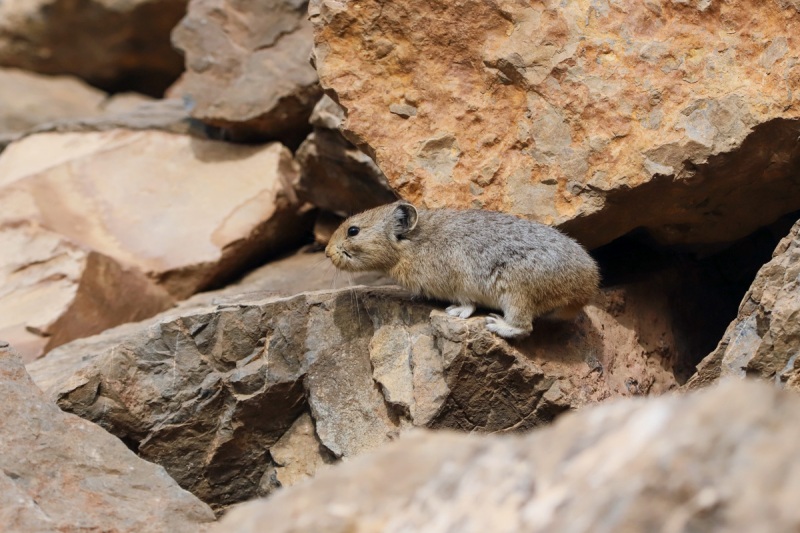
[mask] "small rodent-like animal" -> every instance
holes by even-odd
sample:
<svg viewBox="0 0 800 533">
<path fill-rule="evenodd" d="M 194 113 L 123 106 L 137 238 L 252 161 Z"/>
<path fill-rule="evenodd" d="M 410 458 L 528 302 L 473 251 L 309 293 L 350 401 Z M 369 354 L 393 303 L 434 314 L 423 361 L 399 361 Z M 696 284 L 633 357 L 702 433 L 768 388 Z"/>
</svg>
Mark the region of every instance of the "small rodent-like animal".
<svg viewBox="0 0 800 533">
<path fill-rule="evenodd" d="M 486 328 L 505 338 L 520 337 L 531 332 L 533 319 L 545 315 L 567 320 L 573 318 L 598 292 L 599 275 L 596 263 L 579 243 L 552 227 L 494 211 L 445 209 L 419 210 L 409 203 L 401 201 L 364 211 L 344 221 L 332 236 L 325 252 L 337 268 L 348 271 L 381 271 L 395 279 L 405 288 L 428 297 L 456 303 L 446 309 L 449 315 L 469 318 L 478 306 L 503 311 L 503 316 L 489 315 Z"/>
</svg>

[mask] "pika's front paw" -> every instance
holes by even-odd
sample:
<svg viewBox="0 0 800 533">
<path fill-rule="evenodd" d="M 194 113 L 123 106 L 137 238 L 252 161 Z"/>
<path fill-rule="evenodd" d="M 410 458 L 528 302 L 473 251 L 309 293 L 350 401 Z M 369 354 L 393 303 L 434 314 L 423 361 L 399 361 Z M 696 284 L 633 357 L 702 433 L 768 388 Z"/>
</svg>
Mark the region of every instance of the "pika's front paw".
<svg viewBox="0 0 800 533">
<path fill-rule="evenodd" d="M 509 339 L 522 336 L 530 332 L 530 330 L 526 330 L 512 326 L 506 322 L 503 318 L 496 314 L 492 314 L 486 318 L 486 325 L 487 329 L 501 337 Z"/>
<path fill-rule="evenodd" d="M 446 308 L 447 314 L 451 316 L 456 316 L 460 318 L 465 319 L 469 318 L 476 311 L 476 306 L 472 304 L 457 306 L 459 305 L 452 305 Z"/>
</svg>

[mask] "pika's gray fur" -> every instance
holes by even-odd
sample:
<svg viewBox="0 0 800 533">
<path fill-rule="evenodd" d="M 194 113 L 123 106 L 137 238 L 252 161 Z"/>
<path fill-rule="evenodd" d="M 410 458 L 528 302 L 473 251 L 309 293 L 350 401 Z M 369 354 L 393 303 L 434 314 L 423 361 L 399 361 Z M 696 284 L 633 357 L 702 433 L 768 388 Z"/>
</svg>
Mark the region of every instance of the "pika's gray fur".
<svg viewBox="0 0 800 533">
<path fill-rule="evenodd" d="M 597 265 L 582 246 L 572 239 L 551 227 L 494 211 L 441 209 L 423 210 L 401 201 L 369 210 L 348 219 L 334 232 L 325 252 L 337 268 L 349 271 L 379 270 L 396 279 L 405 288 L 428 297 L 456 303 L 446 309 L 452 315 L 467 318 L 473 314 L 477 306 L 503 311 L 503 318 L 493 314 L 487 318 L 487 329 L 509 339 L 531 333 L 533 319 L 545 315 L 571 320 L 598 292 L 599 276 Z"/>
</svg>

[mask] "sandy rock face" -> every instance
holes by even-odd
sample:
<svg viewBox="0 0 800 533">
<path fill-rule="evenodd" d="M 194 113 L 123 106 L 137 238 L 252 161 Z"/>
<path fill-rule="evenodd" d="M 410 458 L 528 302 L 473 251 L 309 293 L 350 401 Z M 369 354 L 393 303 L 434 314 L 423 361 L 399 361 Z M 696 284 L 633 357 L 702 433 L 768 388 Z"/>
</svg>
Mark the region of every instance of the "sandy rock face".
<svg viewBox="0 0 800 533">
<path fill-rule="evenodd" d="M 245 138 L 296 139 L 298 143 L 305 135 L 309 114 L 321 94 L 315 70 L 309 63 L 312 46 L 312 30 L 307 18 L 307 2 L 295 0 L 271 0 L 267 2 L 242 2 L 235 0 L 195 0 L 190 3 L 188 13 L 173 32 L 173 42 L 186 56 L 186 72 L 174 92 L 191 101 L 193 116 L 207 123 L 226 128 L 233 137 Z"/>
<path fill-rule="evenodd" d="M 104 531 L 111 532 L 195 532 L 214 519 L 212 511 L 199 500 L 179 487 L 162 468 L 140 459 L 121 442 L 93 423 L 63 412 L 46 399 L 27 374 L 19 358 L 10 351 L 7 344 L 0 341 L 0 426 L 0 521 L 4 530 L 19 532 Z"/>
<path fill-rule="evenodd" d="M 590 531 L 791 531 L 800 527 L 800 511 L 796 504 L 800 463 L 794 454 L 800 430 L 797 424 L 785 423 L 800 416 L 800 399 L 762 384 L 731 382 L 715 389 L 685 397 L 674 396 L 640 401 L 620 401 L 568 415 L 551 427 L 520 437 L 420 433 L 373 453 L 322 473 L 310 483 L 283 491 L 269 499 L 247 503 L 226 515 L 212 531 L 258 532 L 268 522 L 274 531 L 310 532 L 493 531 L 499 532 Z M 773 501 L 764 502 L 764 494 L 774 495 Z"/>
<path fill-rule="evenodd" d="M 123 87 L 127 90 L 138 90 L 158 96 L 182 71 L 182 59 L 170 46 L 169 33 L 185 12 L 187 0 L 92 0 L 77 4 L 67 0 L 33 0 L 29 1 L 8 1 L 0 4 L 0 65 L 20 68 L 46 74 L 71 74 L 108 89 Z"/>
<path fill-rule="evenodd" d="M 322 87 L 333 90 L 348 114 L 344 133 L 374 158 L 392 185 L 404 198 L 429 206 L 475 206 L 503 210 L 562 227 L 593 248 L 638 227 L 645 227 L 662 243 L 727 243 L 800 207 L 800 146 L 797 141 L 800 70 L 800 11 L 794 3 L 729 0 L 720 2 L 546 1 L 532 5 L 511 1 L 430 3 L 421 1 L 313 0 L 309 11 L 315 27 L 315 56 Z"/>
<path fill-rule="evenodd" d="M 507 431 L 544 425 L 561 412 L 610 397 L 664 392 L 678 386 L 671 368 L 678 356 L 671 317 L 655 312 L 653 293 L 619 289 L 606 294 L 604 305 L 589 308 L 576 323 L 537 323 L 533 337 L 513 347 L 487 331 L 482 317 L 464 320 L 448 316 L 427 302 L 414 301 L 398 288 L 381 287 L 312 292 L 283 298 L 240 290 L 238 294 L 218 292 L 208 301 L 200 294 L 177 309 L 139 324 L 130 324 L 58 348 L 28 367 L 37 382 L 66 410 L 96 422 L 135 447 L 141 456 L 164 466 L 181 485 L 218 509 L 304 478 L 336 458 L 348 458 L 376 448 L 413 426 L 481 431 Z"/>
<path fill-rule="evenodd" d="M 710 384 L 721 377 L 736 376 L 758 376 L 800 391 L 800 364 L 798 346 L 800 339 L 800 222 L 798 222 L 776 248 L 773 259 L 761 268 L 753 284 L 741 302 L 737 319 L 731 323 L 715 351 L 708 355 L 698 366 L 698 372 L 687 384 L 688 389 Z"/>
<path fill-rule="evenodd" d="M 305 237 L 309 229 L 292 189 L 299 172 L 287 149 L 278 144 L 259 146 L 236 146 L 162 132 L 113 130 L 102 132 L 33 135 L 13 144 L 0 157 L 0 236 L 14 253 L 1 255 L 0 268 L 4 281 L 0 295 L 2 327 L 44 338 L 37 343 L 28 337 L 26 344 L 50 347 L 125 321 L 144 318 L 166 308 L 174 298 L 184 298 L 237 272 L 242 266 L 255 259 L 264 258 Z M 41 352 L 25 349 L 26 359 Z M 88 304 L 91 311 L 77 312 Z"/>
</svg>

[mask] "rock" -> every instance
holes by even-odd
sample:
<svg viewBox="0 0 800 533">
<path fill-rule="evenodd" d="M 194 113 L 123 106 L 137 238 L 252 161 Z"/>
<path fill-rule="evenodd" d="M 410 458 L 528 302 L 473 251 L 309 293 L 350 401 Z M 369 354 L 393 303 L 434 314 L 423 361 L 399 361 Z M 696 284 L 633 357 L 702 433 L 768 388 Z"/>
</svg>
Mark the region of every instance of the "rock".
<svg viewBox="0 0 800 533">
<path fill-rule="evenodd" d="M 87 1 L 78 6 L 67 0 L 31 0 L 20 2 L 4 2 L 0 4 L 0 65 L 19 68 L 45 74 L 72 74 L 107 90 L 134 90 L 158 96 L 182 71 L 182 59 L 170 46 L 169 33 L 185 12 L 187 0 L 115 0 Z"/>
<path fill-rule="evenodd" d="M 685 386 L 692 389 L 713 383 L 722 377 L 735 376 L 739 377 L 754 376 L 773 381 L 777 384 L 800 390 L 800 367 L 798 345 L 800 338 L 800 264 L 800 222 L 798 222 L 776 248 L 772 260 L 762 267 L 749 290 L 742 300 L 737 318 L 731 323 L 716 349 L 698 365 L 697 372 Z"/>
<path fill-rule="evenodd" d="M 201 139 L 218 138 L 217 132 L 190 118 L 181 99 L 153 100 L 136 93 L 128 93 L 109 97 L 101 106 L 100 111 L 92 115 L 57 119 L 52 121 L 39 123 L 25 131 L 4 135 L 0 134 L 0 151 L 4 150 L 8 145 L 25 137 L 39 133 L 70 133 L 101 132 L 121 129 L 139 131 L 147 131 L 151 130 L 190 135 Z"/>
<path fill-rule="evenodd" d="M 355 289 L 357 285 L 380 286 L 394 284 L 393 280 L 382 274 L 373 272 L 349 273 L 345 276 L 333 266 L 328 258 L 322 253 L 312 251 L 313 245 L 300 251 L 269 262 L 245 275 L 239 280 L 220 289 L 197 294 L 179 305 L 184 309 L 237 302 L 246 302 L 268 297 L 290 297 L 303 292 L 335 289 L 349 287 Z"/>
<path fill-rule="evenodd" d="M 112 115 L 122 115 L 134 112 L 140 108 L 145 109 L 150 105 L 160 101 L 139 93 L 133 92 L 125 92 L 111 95 L 104 104 L 103 108 L 106 113 Z M 188 118 L 188 113 L 183 114 Z"/>
<path fill-rule="evenodd" d="M 321 94 L 315 70 L 309 62 L 312 46 L 312 30 L 307 18 L 307 4 L 301 0 L 272 0 L 268 2 L 244 3 L 225 0 L 193 0 L 187 14 L 173 32 L 173 43 L 186 57 L 186 71 L 173 94 L 180 94 L 192 104 L 192 116 L 207 123 L 224 128 L 235 139 L 280 139 L 296 147 L 308 131 L 307 120 L 315 103 Z"/>
<path fill-rule="evenodd" d="M 171 133 L 191 135 L 198 138 L 205 139 L 211 137 L 205 127 L 190 118 L 181 100 L 176 99 L 141 101 L 141 97 L 129 95 L 116 95 L 109 98 L 104 107 L 104 114 L 96 117 L 69 119 L 40 124 L 19 138 L 39 133 L 75 133 L 106 132 L 114 130 L 148 131 L 153 130 Z"/>
<path fill-rule="evenodd" d="M 102 112 L 106 94 L 89 86 L 77 79 L 64 76 L 49 77 L 13 69 L 0 69 L 0 139 L 12 138 L 40 124 L 64 119 L 96 116 Z"/>
<path fill-rule="evenodd" d="M 17 347 L 25 361 L 32 361 L 51 349 L 74 339 L 96 334 L 106 329 L 126 322 L 139 321 L 171 307 L 175 300 L 137 269 L 127 268 L 108 256 L 84 248 L 55 233 L 22 222 L 21 225 L 0 227 L 0 295 L 0 337 Z"/>
<path fill-rule="evenodd" d="M 670 296 L 666 288 L 628 286 L 607 291 L 602 307 L 590 307 L 576 323 L 537 323 L 532 337 L 513 346 L 487 332 L 482 316 L 465 321 L 445 314 L 430 303 L 411 299 L 398 288 L 382 287 L 310 292 L 288 297 L 269 294 L 269 286 L 280 286 L 280 272 L 300 269 L 298 255 L 270 275 L 262 274 L 259 292 L 242 285 L 226 294 L 198 295 L 173 310 L 139 324 L 129 324 L 59 347 L 28 367 L 35 380 L 62 408 L 100 424 L 135 448 L 142 457 L 163 465 L 182 486 L 219 510 L 309 474 L 332 457 L 350 458 L 383 445 L 413 426 L 493 432 L 526 429 L 551 422 L 559 413 L 614 396 L 661 393 L 678 387 L 672 368 L 680 357 L 676 332 L 665 304 Z M 317 436 L 313 439 L 304 418 L 310 415 Z"/>
<path fill-rule="evenodd" d="M 27 374 L 19 358 L 10 352 L 7 344 L 0 342 L 0 389 L 3 400 L 0 405 L 0 519 L 6 531 L 27 532 L 87 531 L 127 532 L 196 532 L 215 519 L 212 511 L 199 500 L 179 487 L 162 468 L 140 459 L 121 442 L 93 423 L 63 412 L 46 399 Z"/>
<path fill-rule="evenodd" d="M 296 156 L 301 168 L 301 177 L 298 184 L 298 195 L 303 199 L 326 211 L 332 212 L 344 217 L 381 205 L 395 201 L 397 197 L 389 186 L 384 175 L 370 157 L 356 148 L 344 138 L 338 130 L 344 111 L 328 97 L 324 96 L 316 105 L 310 121 L 314 126 L 314 130 L 299 147 Z"/>
<path fill-rule="evenodd" d="M 276 465 L 276 478 L 281 486 L 290 486 L 310 478 L 325 465 L 333 463 L 335 458 L 322 444 L 316 434 L 313 421 L 307 413 L 300 416 L 291 427 L 270 449 L 270 454 Z"/>
<path fill-rule="evenodd" d="M 371 454 L 322 472 L 311 482 L 282 491 L 268 499 L 251 502 L 231 510 L 211 531 L 261 532 L 266 522 L 275 532 L 343 532 L 458 531 L 462 532 L 617 531 L 792 531 L 800 527 L 800 511 L 796 504 L 800 466 L 795 453 L 800 427 L 790 422 L 800 416 L 800 399 L 760 383 L 730 382 L 711 390 L 687 396 L 670 396 L 642 401 L 624 400 L 593 407 L 558 420 L 554 426 L 519 437 L 418 433 Z"/>
<path fill-rule="evenodd" d="M 329 243 L 330 239 L 340 224 L 344 221 L 344 217 L 325 211 L 319 211 L 314 224 L 314 230 L 313 228 L 315 242 L 324 247 Z"/>
<path fill-rule="evenodd" d="M 12 317 L 4 325 L 50 337 L 44 342 L 48 348 L 82 334 L 89 334 L 125 319 L 140 319 L 165 308 L 175 298 L 180 299 L 238 274 L 244 268 L 310 236 L 311 221 L 296 199 L 293 187 L 299 172 L 288 150 L 278 143 L 259 146 L 237 146 L 156 131 L 112 130 L 88 133 L 49 133 L 30 136 L 9 146 L 0 158 L 0 230 L 19 255 L 4 255 L 0 265 L 8 282 L 3 288 L 0 315 Z M 112 284 L 141 289 L 133 296 L 114 294 Z M 97 280 L 85 278 L 105 271 Z M 108 316 L 93 318 L 100 309 Z M 47 305 L 32 305 L 46 297 Z M 147 289 L 148 278 L 156 285 Z"/>
<path fill-rule="evenodd" d="M 0 215 L 0 223 L 11 224 L 21 220 L 35 221 L 80 243 L 136 267 L 156 279 L 176 297 L 186 297 L 233 274 L 238 266 L 300 240 L 307 228 L 300 223 L 293 185 L 299 173 L 289 151 L 278 143 L 245 147 L 154 131 L 140 132 L 116 130 L 92 133 L 40 134 L 11 145 L 0 158 L 0 199 L 12 200 Z M 51 199 L 57 193 L 60 209 L 54 209 Z M 49 153 L 47 160 L 34 157 L 37 153 Z"/>
<path fill-rule="evenodd" d="M 321 83 L 347 111 L 344 135 L 376 160 L 391 185 L 402 197 L 428 207 L 484 207 L 514 213 L 561 227 L 593 249 L 637 228 L 644 228 L 663 244 L 730 243 L 800 207 L 800 145 L 797 141 L 800 113 L 795 88 L 800 80 L 800 43 L 792 37 L 800 32 L 800 11 L 791 3 L 728 0 L 711 9 L 708 2 L 550 1 L 531 4 L 511 1 L 433 4 L 423 1 L 313 0 L 308 10 L 315 28 L 315 58 Z M 745 29 L 759 27 L 758 36 Z"/>
</svg>

